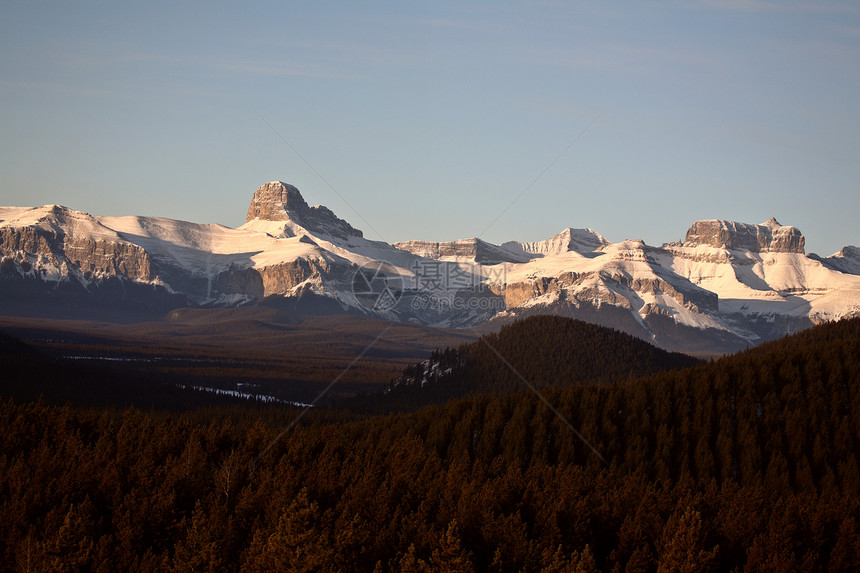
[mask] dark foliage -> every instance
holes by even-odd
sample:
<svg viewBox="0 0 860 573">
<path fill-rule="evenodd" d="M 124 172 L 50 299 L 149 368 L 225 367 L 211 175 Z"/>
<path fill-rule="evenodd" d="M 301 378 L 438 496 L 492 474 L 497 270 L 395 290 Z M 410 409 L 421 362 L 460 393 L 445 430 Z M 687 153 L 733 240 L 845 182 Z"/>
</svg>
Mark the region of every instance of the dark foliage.
<svg viewBox="0 0 860 573">
<path fill-rule="evenodd" d="M 377 408 L 413 408 L 475 393 L 507 392 L 524 391 L 530 386 L 537 388 L 614 382 L 700 364 L 699 360 L 683 354 L 664 351 L 640 339 L 619 331 L 568 318 L 556 316 L 534 316 L 503 327 L 498 334 L 487 334 L 480 340 L 463 345 L 458 348 L 434 352 L 430 360 L 408 367 L 392 385 L 385 401 L 372 400 Z"/>
<path fill-rule="evenodd" d="M 345 411 L 328 410 L 284 433 L 295 412 L 227 406 L 183 414 L 63 407 L 6 400 L 0 407 L 0 566 L 7 570 L 172 571 L 853 571 L 860 560 L 860 474 L 857 455 L 860 433 L 860 318 L 820 327 L 713 363 L 632 380 L 544 388 L 543 393 L 564 420 L 529 392 L 477 395 L 408 413 L 358 419 Z M 605 465 L 585 440 L 609 462 Z"/>
</svg>

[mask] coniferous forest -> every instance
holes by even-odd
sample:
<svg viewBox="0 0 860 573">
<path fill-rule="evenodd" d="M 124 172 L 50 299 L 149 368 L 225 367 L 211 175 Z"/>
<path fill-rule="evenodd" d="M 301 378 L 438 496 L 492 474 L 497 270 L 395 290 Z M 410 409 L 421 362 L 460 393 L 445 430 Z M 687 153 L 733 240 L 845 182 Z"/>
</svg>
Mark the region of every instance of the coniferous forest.
<svg viewBox="0 0 860 573">
<path fill-rule="evenodd" d="M 534 318 L 515 324 L 488 341 L 540 389 L 542 397 L 513 383 L 495 352 L 477 350 L 482 342 L 436 354 L 458 375 L 455 397 L 419 408 L 410 389 L 409 407 L 374 413 L 360 400 L 310 411 L 296 424 L 297 407 L 235 401 L 204 405 L 189 399 L 186 408 L 164 401 L 145 408 L 106 398 L 103 403 L 30 399 L 11 390 L 45 375 L 53 378 L 45 388 L 62 387 L 64 371 L 10 340 L 0 341 L 5 372 L 0 417 L 0 566 L 9 571 L 623 571 L 855 571 L 860 558 L 860 319 L 831 323 L 706 364 L 625 347 L 607 331 L 571 337 L 574 320 Z M 593 371 L 582 355 L 596 355 L 611 377 Z M 650 359 L 646 372 L 630 364 Z"/>
</svg>

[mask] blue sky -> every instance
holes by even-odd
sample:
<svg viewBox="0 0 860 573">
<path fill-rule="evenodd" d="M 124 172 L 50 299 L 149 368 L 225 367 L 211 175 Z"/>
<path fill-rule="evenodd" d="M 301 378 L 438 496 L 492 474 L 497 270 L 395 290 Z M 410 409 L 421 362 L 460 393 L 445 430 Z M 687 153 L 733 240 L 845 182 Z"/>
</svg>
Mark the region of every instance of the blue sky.
<svg viewBox="0 0 860 573">
<path fill-rule="evenodd" d="M 98 215 L 142 214 L 237 226 L 243 223 L 251 195 L 264 181 L 281 180 L 297 185 L 310 204 L 325 204 L 372 238 L 450 240 L 478 235 L 493 242 L 543 239 L 567 227 L 593 227 L 612 241 L 638 237 L 653 245 L 682 238 L 691 221 L 714 217 L 759 224 L 771 217 L 799 227 L 807 237 L 807 251 L 829 254 L 860 239 L 860 6 L 857 2 L 740 0 L 673 2 L 279 2 L 238 5 L 209 2 L 6 2 L 0 8 L 0 204 L 25 206 L 57 203 Z"/>
</svg>

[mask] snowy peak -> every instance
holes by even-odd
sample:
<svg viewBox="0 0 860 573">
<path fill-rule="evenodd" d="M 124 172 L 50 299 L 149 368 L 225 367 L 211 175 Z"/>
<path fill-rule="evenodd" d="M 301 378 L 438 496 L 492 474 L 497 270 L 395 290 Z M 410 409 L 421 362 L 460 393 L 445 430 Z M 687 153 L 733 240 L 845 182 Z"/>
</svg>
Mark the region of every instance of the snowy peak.
<svg viewBox="0 0 860 573">
<path fill-rule="evenodd" d="M 243 226 L 237 229 L 154 217 L 96 217 L 57 205 L 0 208 L 0 313 L 17 313 L 24 307 L 59 313 L 101 312 L 114 307 L 157 317 L 178 306 L 239 306 L 271 299 L 298 313 L 362 313 L 387 319 L 454 328 L 507 321 L 532 314 L 561 314 L 608 325 L 676 350 L 711 352 L 732 351 L 828 320 L 860 314 L 860 248 L 848 247 L 827 258 L 804 254 L 805 240 L 799 230 L 772 219 L 758 225 L 715 219 L 694 222 L 684 242 L 652 247 L 639 240 L 611 243 L 593 229 L 566 228 L 544 241 L 493 244 L 477 238 L 446 242 L 414 241 L 392 244 L 364 239 L 361 233 L 325 207 L 310 207 L 296 187 L 274 180 L 255 191 Z"/>
<path fill-rule="evenodd" d="M 572 251 L 584 254 L 595 252 L 609 243 L 601 234 L 590 228 L 581 229 L 567 228 L 547 240 L 532 242 L 521 242 L 513 241 L 504 243 L 502 247 L 515 251 L 521 251 L 534 256 L 550 256 Z"/>
<path fill-rule="evenodd" d="M 860 248 L 853 246 L 846 246 L 837 253 L 826 258 L 822 258 L 813 254 L 809 257 L 821 262 L 826 266 L 830 268 L 846 274 L 860 275 Z"/>
<path fill-rule="evenodd" d="M 260 186 L 254 194 L 246 218 L 246 223 L 256 220 L 279 222 L 292 222 L 312 232 L 339 238 L 346 238 L 350 236 L 363 237 L 362 232 L 356 229 L 344 220 L 339 218 L 329 209 L 323 206 L 310 207 L 296 187 L 279 181 L 273 181 Z"/>
<path fill-rule="evenodd" d="M 29 208 L 0 208 L 0 227 L 27 227 L 48 232 L 58 237 L 67 236 L 71 237 L 80 236 L 99 238 L 120 239 L 116 233 L 100 224 L 94 217 L 87 213 L 75 210 L 59 205 L 46 205 L 41 207 Z"/>
<path fill-rule="evenodd" d="M 759 225 L 715 219 L 696 221 L 688 230 L 683 245 L 688 248 L 703 245 L 719 248 L 757 252 L 805 253 L 805 239 L 800 230 L 792 226 L 783 226 L 774 217 Z"/>
<path fill-rule="evenodd" d="M 7 277 L 26 278 L 59 282 L 73 280 L 85 285 L 95 281 L 117 277 L 150 284 L 154 279 L 150 257 L 144 249 L 126 240 L 117 232 L 105 226 L 89 214 L 57 205 L 47 205 L 34 208 L 0 208 L 0 264 Z"/>
</svg>

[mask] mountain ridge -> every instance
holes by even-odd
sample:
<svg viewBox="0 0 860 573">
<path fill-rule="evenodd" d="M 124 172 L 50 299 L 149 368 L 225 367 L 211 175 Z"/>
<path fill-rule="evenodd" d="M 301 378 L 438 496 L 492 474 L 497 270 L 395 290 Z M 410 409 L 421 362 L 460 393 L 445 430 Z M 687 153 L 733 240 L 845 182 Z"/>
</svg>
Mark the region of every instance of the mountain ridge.
<svg viewBox="0 0 860 573">
<path fill-rule="evenodd" d="M 567 228 L 542 242 L 507 241 L 499 246 L 477 238 L 446 242 L 412 241 L 391 244 L 371 240 L 324 206 L 310 207 L 297 187 L 276 180 L 262 185 L 253 193 L 244 226 L 235 228 L 152 217 L 98 217 L 56 205 L 33 208 L 0 207 L 0 312 L 13 313 L 54 303 L 59 312 L 71 305 L 132 305 L 158 316 L 178 306 L 217 307 L 256 304 L 269 297 L 285 298 L 301 313 L 354 313 L 433 326 L 494 328 L 531 314 L 558 314 L 618 328 L 670 350 L 716 353 L 731 352 L 827 321 L 860 314 L 860 250 L 850 245 L 828 258 L 805 253 L 805 238 L 797 227 L 780 225 L 775 218 L 759 225 L 714 219 L 693 222 L 682 241 L 652 246 L 636 239 L 612 243 L 595 230 Z"/>
</svg>

